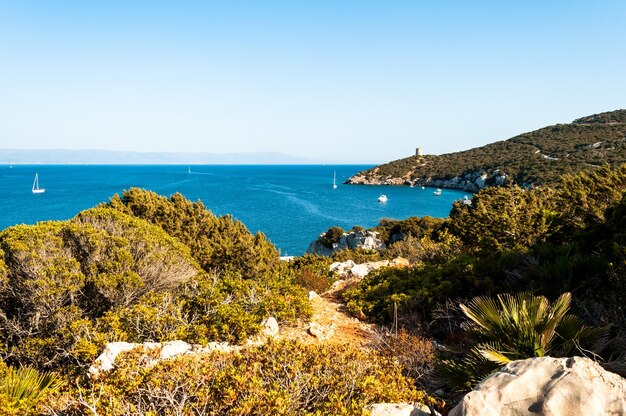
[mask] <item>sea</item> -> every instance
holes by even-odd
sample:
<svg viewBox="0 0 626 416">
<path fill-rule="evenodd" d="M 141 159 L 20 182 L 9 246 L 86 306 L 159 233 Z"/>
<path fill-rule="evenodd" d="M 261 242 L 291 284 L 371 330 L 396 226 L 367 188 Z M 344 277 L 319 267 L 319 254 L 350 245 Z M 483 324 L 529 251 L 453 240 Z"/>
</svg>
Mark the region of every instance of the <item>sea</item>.
<svg viewBox="0 0 626 416">
<path fill-rule="evenodd" d="M 434 196 L 432 188 L 397 186 L 343 185 L 344 181 L 361 170 L 368 169 L 371 165 L 117 165 L 2 165 L 0 169 L 0 230 L 16 224 L 34 224 L 40 221 L 70 219 L 81 211 L 107 201 L 112 196 L 132 187 L 148 189 L 165 196 L 180 193 L 192 201 L 199 200 L 216 215 L 229 214 L 246 225 L 251 232 L 262 231 L 277 247 L 283 256 L 303 254 L 311 241 L 332 226 L 339 226 L 345 229 L 358 225 L 368 228 L 377 225 L 383 218 L 402 219 L 413 216 L 447 217 L 454 201 L 462 199 L 467 192 L 444 189 L 441 196 Z M 39 185 L 46 193 L 32 194 L 34 175 L 38 173 Z M 376 201 L 384 193 L 389 200 L 385 203 Z M 334 189 L 332 185 L 335 174 L 338 187 Z"/>
</svg>

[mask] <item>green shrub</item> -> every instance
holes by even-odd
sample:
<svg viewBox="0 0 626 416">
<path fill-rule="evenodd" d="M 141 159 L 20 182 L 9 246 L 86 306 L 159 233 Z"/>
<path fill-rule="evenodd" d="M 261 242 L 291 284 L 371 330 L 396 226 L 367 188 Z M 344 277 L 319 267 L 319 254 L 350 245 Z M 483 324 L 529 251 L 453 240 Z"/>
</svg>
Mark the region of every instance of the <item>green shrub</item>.
<svg viewBox="0 0 626 416">
<path fill-rule="evenodd" d="M 461 359 L 444 360 L 442 373 L 450 384 L 469 389 L 494 370 L 513 360 L 547 356 L 567 356 L 591 354 L 594 359 L 607 345 L 608 330 L 604 328 L 588 328 L 575 316 L 568 314 L 572 295 L 566 292 L 551 304 L 545 297 L 528 293 L 502 294 L 492 297 L 476 297 L 467 305 L 460 305 L 468 320 L 465 327 L 473 343 L 472 350 Z"/>
<path fill-rule="evenodd" d="M 142 359 L 135 353 L 126 354 L 115 369 L 105 376 L 92 381 L 90 386 L 83 390 L 83 397 L 94 397 L 93 401 L 86 400 L 76 406 L 76 413 L 86 411 L 87 404 L 98 410 L 98 414 L 114 414 L 137 415 L 141 414 L 216 415 L 324 415 L 329 414 L 362 415 L 364 405 L 376 402 L 424 402 L 428 397 L 414 388 L 412 380 L 404 377 L 398 364 L 373 352 L 369 353 L 349 347 L 306 345 L 290 342 L 282 342 L 253 347 L 234 353 L 216 353 L 187 356 L 161 362 L 152 368 L 139 368 Z"/>
<path fill-rule="evenodd" d="M 342 228 L 337 226 L 333 226 L 319 237 L 319 240 L 322 245 L 332 250 L 334 243 L 338 243 L 341 238 L 345 232 Z"/>
<path fill-rule="evenodd" d="M 193 203 L 178 193 L 173 195 L 169 199 L 152 192 L 135 188 L 123 192 L 122 197 L 115 195 L 107 205 L 124 213 L 143 219 L 161 227 L 170 235 L 177 238 L 189 247 L 193 256 L 205 271 L 236 271 L 247 277 L 254 277 L 282 266 L 278 252 L 262 233 L 252 234 L 248 231 L 244 224 L 227 215 L 220 217 L 213 215 L 200 201 Z"/>
</svg>

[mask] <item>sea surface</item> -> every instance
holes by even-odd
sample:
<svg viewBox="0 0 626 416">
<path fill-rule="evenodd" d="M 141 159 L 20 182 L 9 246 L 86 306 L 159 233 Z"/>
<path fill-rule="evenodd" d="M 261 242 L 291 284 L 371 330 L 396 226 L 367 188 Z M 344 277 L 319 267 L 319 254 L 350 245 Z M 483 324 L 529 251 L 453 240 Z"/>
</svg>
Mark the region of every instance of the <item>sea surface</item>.
<svg viewBox="0 0 626 416">
<path fill-rule="evenodd" d="M 167 196 L 179 192 L 192 201 L 200 200 L 216 215 L 230 214 L 242 222 L 253 232 L 262 231 L 280 250 L 282 255 L 300 255 L 319 234 L 336 225 L 346 229 L 359 225 L 368 228 L 377 225 L 382 218 L 402 219 L 413 216 L 447 217 L 454 201 L 462 198 L 468 193 L 444 189 L 441 196 L 433 196 L 433 188 L 353 185 L 341 184 L 355 173 L 373 166 L 365 165 L 195 165 L 189 166 L 163 165 L 4 165 L 0 167 L 0 230 L 19 223 L 34 224 L 39 221 L 70 219 L 82 210 L 92 207 L 131 187 L 145 188 Z M 33 194 L 31 190 L 36 172 L 39 177 L 39 186 L 47 190 L 42 194 Z M 382 194 L 388 195 L 388 203 L 378 203 L 377 198 Z M 338 187 L 333 190 L 332 183 L 335 170 Z"/>
</svg>

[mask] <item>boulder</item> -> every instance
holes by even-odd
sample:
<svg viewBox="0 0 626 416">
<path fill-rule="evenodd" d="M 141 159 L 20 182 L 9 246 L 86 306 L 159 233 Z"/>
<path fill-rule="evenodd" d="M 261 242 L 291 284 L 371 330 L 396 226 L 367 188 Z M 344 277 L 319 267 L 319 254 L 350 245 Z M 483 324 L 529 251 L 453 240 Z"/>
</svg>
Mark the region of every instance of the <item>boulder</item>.
<svg viewBox="0 0 626 416">
<path fill-rule="evenodd" d="M 378 232 L 362 230 L 356 230 L 345 233 L 335 242 L 332 244 L 332 248 L 327 247 L 326 245 L 322 244 L 320 239 L 325 235 L 325 233 L 321 234 L 316 240 L 310 243 L 306 251 L 306 253 L 316 254 L 326 256 L 331 256 L 335 252 L 344 250 L 348 248 L 353 250 L 362 249 L 377 249 L 386 248 L 385 243 L 381 240 Z"/>
<path fill-rule="evenodd" d="M 101 354 L 94 361 L 88 370 L 89 376 L 94 377 L 106 372 L 110 371 L 115 368 L 115 362 L 121 353 L 137 349 L 141 349 L 146 355 L 146 359 L 142 359 L 142 364 L 149 367 L 157 364 L 158 362 L 176 357 L 181 355 L 193 353 L 208 353 L 213 351 L 228 352 L 239 350 L 241 347 L 221 342 L 211 342 L 207 346 L 193 345 L 180 340 L 176 340 L 163 343 L 149 342 L 142 343 L 112 342 L 107 344 Z M 146 354 L 152 351 L 158 352 L 158 354 L 154 353 Z"/>
<path fill-rule="evenodd" d="M 308 299 L 311 301 L 317 300 L 321 300 L 321 297 L 314 291 L 309 291 L 308 295 Z"/>
<path fill-rule="evenodd" d="M 498 372 L 485 379 L 450 412 L 448 416 L 488 416 L 511 415 L 554 416 L 566 415 L 572 416 L 626 415 L 626 379 L 605 370 L 597 363 L 587 358 L 580 357 L 564 358 L 541 357 L 511 362 Z"/>
<path fill-rule="evenodd" d="M 332 263 L 329 267 L 329 271 L 337 273 L 339 276 L 343 277 L 347 276 L 350 272 L 351 269 L 356 265 L 354 261 L 350 260 L 348 260 L 344 262 L 336 262 Z"/>
<path fill-rule="evenodd" d="M 261 335 L 270 338 L 276 338 L 279 334 L 279 325 L 276 319 L 272 315 L 262 321 L 261 326 L 262 326 Z"/>
<path fill-rule="evenodd" d="M 378 403 L 366 406 L 365 410 L 370 412 L 371 416 L 441 416 L 437 411 L 432 415 L 427 405 L 416 405 L 405 403 Z"/>
<path fill-rule="evenodd" d="M 367 263 L 362 263 L 364 264 L 358 264 L 351 268 L 350 273 L 353 276 L 358 278 L 362 278 L 366 276 L 371 270 L 371 269 Z"/>
<path fill-rule="evenodd" d="M 310 335 L 316 337 L 319 341 L 324 341 L 332 337 L 334 334 L 335 324 L 327 325 L 322 325 L 315 322 L 311 322 L 307 331 Z"/>
</svg>

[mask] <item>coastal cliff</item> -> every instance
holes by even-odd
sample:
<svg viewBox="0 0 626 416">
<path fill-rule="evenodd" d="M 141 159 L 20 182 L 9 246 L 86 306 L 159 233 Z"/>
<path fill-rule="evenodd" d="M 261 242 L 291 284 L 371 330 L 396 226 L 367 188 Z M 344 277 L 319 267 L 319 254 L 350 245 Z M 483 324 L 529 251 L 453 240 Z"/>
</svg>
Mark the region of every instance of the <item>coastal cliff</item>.
<svg viewBox="0 0 626 416">
<path fill-rule="evenodd" d="M 575 174 L 596 169 L 605 164 L 616 166 L 626 163 L 626 110 L 617 110 L 576 119 L 572 123 L 549 126 L 505 140 L 464 151 L 440 155 L 417 155 L 390 162 L 356 174 L 347 180 L 347 184 L 423 186 L 458 189 L 474 192 L 489 186 L 498 186 L 515 183 L 523 187 L 557 184 L 563 174 Z"/>
</svg>

